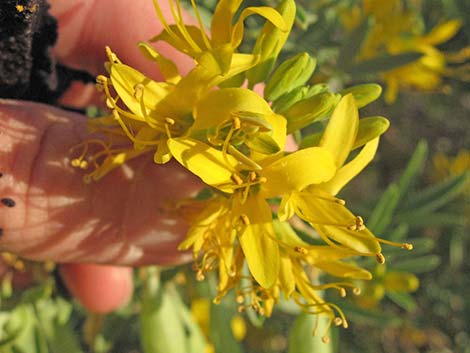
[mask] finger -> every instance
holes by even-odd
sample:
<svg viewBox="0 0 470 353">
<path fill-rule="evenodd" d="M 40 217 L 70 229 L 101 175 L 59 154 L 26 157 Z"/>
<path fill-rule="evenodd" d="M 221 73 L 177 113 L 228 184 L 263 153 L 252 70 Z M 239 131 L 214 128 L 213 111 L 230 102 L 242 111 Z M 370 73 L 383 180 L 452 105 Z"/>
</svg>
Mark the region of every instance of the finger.
<svg viewBox="0 0 470 353">
<path fill-rule="evenodd" d="M 131 265 L 150 264 L 173 264 L 188 260 L 188 255 L 180 253 L 175 249 L 186 233 L 187 227 L 179 213 L 169 209 L 169 203 L 195 195 L 200 186 L 197 179 L 175 163 L 161 166 L 154 164 L 151 154 L 139 157 L 123 168 L 116 169 L 100 181 L 86 184 L 82 181 L 83 172 L 72 168 L 67 151 L 86 137 L 85 120 L 79 115 L 35 103 L 8 101 L 0 101 L 0 174 L 0 196 L 5 202 L 0 204 L 0 226 L 3 230 L 0 240 L 0 249 L 7 250 L 35 260 L 51 260 L 57 262 L 75 262 Z"/>
<path fill-rule="evenodd" d="M 128 267 L 123 267 L 87 264 L 65 264 L 60 267 L 60 273 L 70 293 L 88 310 L 95 313 L 107 313 L 123 306 L 128 303 L 132 296 L 133 290 L 132 269 Z"/>
<path fill-rule="evenodd" d="M 144 72 L 155 75 L 157 73 L 155 64 L 143 58 L 136 46 L 138 42 L 147 40 L 159 33 L 163 28 L 157 17 L 152 1 L 146 0 L 138 0 L 131 3 L 127 1 L 105 0 L 79 0 L 73 1 L 51 0 L 51 13 L 58 19 L 59 37 L 56 49 L 56 53 L 60 61 L 76 68 L 86 70 L 95 75 L 103 72 L 103 63 L 106 59 L 104 50 L 105 46 L 110 46 L 124 62 Z M 175 61 L 183 71 L 188 70 L 192 65 L 191 59 L 161 43 L 156 45 L 159 51 Z M 168 1 L 160 1 L 163 13 L 170 13 Z M 193 21 L 185 14 L 188 24 Z"/>
</svg>

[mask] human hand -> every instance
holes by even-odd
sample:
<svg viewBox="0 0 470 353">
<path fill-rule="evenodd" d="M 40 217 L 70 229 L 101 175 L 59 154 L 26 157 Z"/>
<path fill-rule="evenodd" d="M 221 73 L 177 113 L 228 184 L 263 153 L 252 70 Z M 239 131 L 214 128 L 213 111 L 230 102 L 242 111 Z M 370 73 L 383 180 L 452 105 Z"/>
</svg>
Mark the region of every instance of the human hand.
<svg viewBox="0 0 470 353">
<path fill-rule="evenodd" d="M 120 265 L 173 264 L 188 260 L 188 255 L 177 252 L 176 248 L 186 231 L 186 226 L 179 218 L 164 212 L 166 203 L 193 195 L 200 186 L 195 178 L 174 163 L 160 168 L 147 156 L 138 158 L 125 167 L 114 171 L 98 182 L 87 185 L 82 182 L 83 174 L 70 166 L 68 150 L 86 137 L 85 117 L 41 104 L 22 101 L 1 100 L 0 105 L 0 198 L 13 200 L 15 204 L 9 203 L 1 204 L 0 223 L 3 233 L 0 239 L 0 248 L 34 260 L 47 260 L 70 264 L 62 267 L 61 272 L 70 290 L 92 311 L 105 311 L 113 307 L 113 297 L 125 302 L 131 292 L 131 272 L 130 268 L 89 265 L 70 265 L 74 263 L 92 263 Z M 123 61 L 154 77 L 158 77 L 155 66 L 141 55 L 136 46 L 137 42 L 151 37 L 162 29 L 157 21 L 151 0 L 134 1 L 130 7 L 129 2 L 110 0 L 83 0 L 67 1 L 51 0 L 51 12 L 59 21 L 59 38 L 56 54 L 60 62 L 78 69 L 86 70 L 95 75 L 102 73 L 106 45 L 110 45 Z M 80 87 L 76 85 L 64 98 L 67 105 L 83 106 L 97 99 L 94 87 Z M 191 62 L 168 48 L 158 48 L 178 64 L 183 73 L 191 67 Z"/>
</svg>

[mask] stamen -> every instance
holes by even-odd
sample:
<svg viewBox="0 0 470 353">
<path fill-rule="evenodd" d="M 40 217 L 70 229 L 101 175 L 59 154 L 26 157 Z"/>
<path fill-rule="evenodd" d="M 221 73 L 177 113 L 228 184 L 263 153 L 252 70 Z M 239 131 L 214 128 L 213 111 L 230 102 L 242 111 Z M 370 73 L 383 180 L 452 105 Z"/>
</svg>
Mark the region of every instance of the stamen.
<svg viewBox="0 0 470 353">
<path fill-rule="evenodd" d="M 240 162 L 244 164 L 251 169 L 258 170 L 262 170 L 262 167 L 258 164 L 246 156 L 237 149 L 231 145 L 228 145 L 228 150 L 233 157 L 234 157 Z"/>
<path fill-rule="evenodd" d="M 236 174 L 232 174 L 231 176 L 231 180 L 237 185 L 239 186 L 243 185 L 243 181 L 241 177 Z"/>
<path fill-rule="evenodd" d="M 385 262 L 385 258 L 383 254 L 379 253 L 377 254 L 376 255 L 376 259 L 379 264 L 384 264 Z"/>
<path fill-rule="evenodd" d="M 241 127 L 241 121 L 239 117 L 235 116 L 233 116 L 233 120 L 232 125 L 233 123 L 233 127 L 235 130 L 239 130 Z"/>
<path fill-rule="evenodd" d="M 212 47 L 206 33 L 205 28 L 203 23 L 198 9 L 194 0 L 191 0 L 191 3 L 199 25 L 200 32 L 207 49 L 212 49 Z"/>
<path fill-rule="evenodd" d="M 377 238 L 377 240 L 381 243 L 389 245 L 396 247 L 399 247 L 407 250 L 411 250 L 413 249 L 413 245 L 409 243 L 399 243 L 395 242 L 380 238 Z"/>
<path fill-rule="evenodd" d="M 119 64 L 121 63 L 119 59 L 117 58 L 116 54 L 112 52 L 109 46 L 106 46 L 105 48 L 107 56 L 108 56 L 110 62 L 115 64 Z"/>
<path fill-rule="evenodd" d="M 242 214 L 241 213 L 240 218 L 244 225 L 248 226 L 249 224 L 250 226 L 250 221 L 247 215 L 246 214 Z"/>
<path fill-rule="evenodd" d="M 353 294 L 357 296 L 361 294 L 361 289 L 359 287 L 355 287 L 354 289 L 353 287 Z"/>
<path fill-rule="evenodd" d="M 308 254 L 308 250 L 306 248 L 299 246 L 295 246 L 294 248 L 295 252 L 297 252 L 303 255 L 307 255 Z"/>
</svg>

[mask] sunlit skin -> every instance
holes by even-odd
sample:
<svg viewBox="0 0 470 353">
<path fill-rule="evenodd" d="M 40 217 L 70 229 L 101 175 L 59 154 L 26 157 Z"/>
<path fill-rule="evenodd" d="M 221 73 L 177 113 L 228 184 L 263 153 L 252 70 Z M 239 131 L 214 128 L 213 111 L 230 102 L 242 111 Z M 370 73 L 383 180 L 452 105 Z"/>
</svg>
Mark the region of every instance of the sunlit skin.
<svg viewBox="0 0 470 353">
<path fill-rule="evenodd" d="M 195 179 L 175 164 L 156 169 L 151 160 L 137 160 L 130 165 L 133 175 L 120 171 L 110 174 L 98 185 L 84 185 L 81 172 L 70 168 L 63 153 L 85 136 L 85 117 L 40 104 L 1 100 L 0 105 L 0 158 L 1 164 L 0 195 L 16 200 L 15 208 L 1 207 L 0 222 L 3 232 L 0 244 L 2 248 L 33 259 L 77 263 L 103 263 L 120 265 L 161 264 L 174 264 L 187 259 L 186 255 L 177 251 L 176 246 L 185 234 L 186 228 L 175 219 L 169 220 L 158 212 L 165 200 L 189 196 L 199 188 Z M 105 45 L 112 45 L 127 62 L 154 77 L 159 78 L 154 65 L 145 59 L 135 47 L 136 41 L 148 39 L 162 28 L 155 18 L 153 4 L 149 1 L 139 1 L 131 6 L 125 1 L 99 0 L 51 1 L 52 12 L 59 20 L 60 39 L 55 51 L 61 62 L 90 72 L 95 75 L 104 72 Z M 130 292 L 131 272 L 126 268 L 105 268 L 98 272 L 93 271 L 93 278 L 86 279 L 86 265 L 82 265 L 75 272 L 74 265 L 67 265 L 67 283 L 75 283 L 73 291 L 86 306 L 95 311 L 102 311 L 103 298 L 113 301 L 116 307 L 128 300 Z M 76 87 L 63 101 L 69 105 L 84 106 L 91 101 L 99 101 L 94 86 L 84 88 Z M 175 60 L 182 72 L 188 71 L 192 63 L 168 48 L 162 50 L 167 56 Z M 94 285 L 98 276 L 109 285 L 98 290 Z M 119 22 L 126 27 L 126 31 L 114 31 Z M 140 26 L 126 26 L 131 19 Z M 95 289 L 93 297 L 84 295 Z"/>
</svg>

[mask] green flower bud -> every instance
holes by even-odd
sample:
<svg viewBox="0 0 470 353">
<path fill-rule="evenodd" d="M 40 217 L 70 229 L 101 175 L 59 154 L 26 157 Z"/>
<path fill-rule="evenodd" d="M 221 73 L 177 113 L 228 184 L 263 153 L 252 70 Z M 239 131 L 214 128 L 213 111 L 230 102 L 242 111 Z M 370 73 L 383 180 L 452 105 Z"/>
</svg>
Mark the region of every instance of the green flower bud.
<svg viewBox="0 0 470 353">
<path fill-rule="evenodd" d="M 316 59 L 312 58 L 306 53 L 301 53 L 286 60 L 277 68 L 271 77 L 265 88 L 265 98 L 270 101 L 274 101 L 283 95 L 283 94 L 303 85 L 309 80 L 315 69 L 316 65 Z"/>
<path fill-rule="evenodd" d="M 419 286 L 419 280 L 414 274 L 406 272 L 388 272 L 385 277 L 384 284 L 387 290 L 391 290 L 401 292 L 413 292 L 417 290 Z"/>
<path fill-rule="evenodd" d="M 362 85 L 357 85 L 346 89 L 341 91 L 340 93 L 342 96 L 346 95 L 350 93 L 353 94 L 354 98 L 356 102 L 356 106 L 359 108 L 363 107 L 374 101 L 380 97 L 382 90 L 381 86 L 377 84 L 360 84 Z"/>
<path fill-rule="evenodd" d="M 287 121 L 287 132 L 291 133 L 304 127 L 321 118 L 325 117 L 334 107 L 338 101 L 339 96 L 331 93 L 322 93 L 300 101 L 296 103 L 286 111 L 283 114 Z"/>
<path fill-rule="evenodd" d="M 251 87 L 252 86 L 257 83 L 265 81 L 273 67 L 281 50 L 285 43 L 295 20 L 296 9 L 295 0 L 283 0 L 276 9 L 282 16 L 289 31 L 283 31 L 278 28 L 269 22 L 266 23 L 263 28 L 253 49 L 253 53 L 260 55 L 260 63 L 248 71 L 246 76 Z"/>
</svg>

